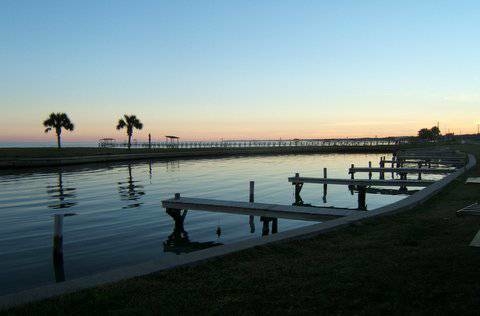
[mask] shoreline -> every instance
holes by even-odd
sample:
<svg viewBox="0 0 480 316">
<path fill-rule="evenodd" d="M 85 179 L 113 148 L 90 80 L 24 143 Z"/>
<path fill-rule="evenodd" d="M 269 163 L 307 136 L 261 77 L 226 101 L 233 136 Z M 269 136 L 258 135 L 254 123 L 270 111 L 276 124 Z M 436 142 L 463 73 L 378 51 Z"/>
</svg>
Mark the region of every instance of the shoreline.
<svg viewBox="0 0 480 316">
<path fill-rule="evenodd" d="M 129 151 L 125 149 L 83 148 L 63 148 L 59 150 L 55 148 L 0 148 L 0 169 L 17 169 L 60 166 L 84 164 L 152 159 L 193 158 L 224 157 L 241 155 L 245 156 L 266 155 L 299 154 L 330 153 L 375 153 L 396 152 L 401 146 L 381 145 L 376 146 L 330 146 L 326 147 L 322 146 L 273 147 L 219 148 L 170 149 L 133 149 Z"/>
</svg>

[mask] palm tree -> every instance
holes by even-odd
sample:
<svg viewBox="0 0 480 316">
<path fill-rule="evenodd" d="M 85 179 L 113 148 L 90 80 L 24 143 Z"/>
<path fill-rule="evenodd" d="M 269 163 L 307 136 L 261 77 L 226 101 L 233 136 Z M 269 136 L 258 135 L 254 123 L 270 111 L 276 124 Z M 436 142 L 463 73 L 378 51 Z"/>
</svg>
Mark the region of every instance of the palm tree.
<svg viewBox="0 0 480 316">
<path fill-rule="evenodd" d="M 42 124 L 46 127 L 45 132 L 46 133 L 50 131 L 54 128 L 57 136 L 57 142 L 58 148 L 61 148 L 61 134 L 62 128 L 67 129 L 65 130 L 73 131 L 74 130 L 74 126 L 73 124 L 65 113 L 51 113 L 48 119 L 46 119 Z"/>
<path fill-rule="evenodd" d="M 119 130 L 126 127 L 127 131 L 128 139 L 128 149 L 130 149 L 131 145 L 131 138 L 133 133 L 133 129 L 135 128 L 141 130 L 143 127 L 143 125 L 138 118 L 134 115 L 130 115 L 130 116 L 125 114 L 123 118 L 119 119 L 117 126 L 116 125 L 117 130 Z"/>
</svg>

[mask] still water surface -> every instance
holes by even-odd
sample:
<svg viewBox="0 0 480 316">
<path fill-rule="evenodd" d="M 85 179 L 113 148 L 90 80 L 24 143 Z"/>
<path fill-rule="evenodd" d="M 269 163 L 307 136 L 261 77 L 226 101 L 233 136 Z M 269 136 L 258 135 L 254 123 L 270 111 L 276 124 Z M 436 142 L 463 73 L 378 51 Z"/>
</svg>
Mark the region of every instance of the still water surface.
<svg viewBox="0 0 480 316">
<path fill-rule="evenodd" d="M 367 166 L 369 160 L 378 165 L 380 154 L 318 154 L 314 155 L 294 155 L 165 161 L 152 161 L 67 167 L 15 173 L 4 172 L 0 177 L 0 295 L 55 282 L 54 266 L 52 256 L 53 214 L 65 212 L 78 214 L 64 219 L 64 264 L 65 280 L 169 256 L 178 256 L 183 253 L 253 237 L 262 238 L 262 222 L 256 216 L 251 226 L 249 216 L 195 211 L 187 212 L 182 232 L 175 231 L 174 221 L 161 206 L 161 200 L 172 197 L 175 192 L 180 192 L 183 196 L 248 201 L 249 180 L 255 180 L 255 201 L 260 202 L 287 204 L 294 202 L 293 189 L 286 179 L 297 172 L 305 176 L 323 176 L 323 167 L 327 167 L 329 177 L 348 178 L 347 170 L 351 163 L 361 166 Z M 326 202 L 322 200 L 322 185 L 306 184 L 301 192 L 304 202 L 316 205 L 356 208 L 357 204 L 356 196 L 351 194 L 346 186 L 329 185 Z M 367 194 L 368 210 L 402 199 L 405 195 L 392 196 L 373 194 Z M 313 224 L 312 222 L 278 219 L 278 232 Z M 358 174 L 359 178 L 367 175 Z"/>
</svg>

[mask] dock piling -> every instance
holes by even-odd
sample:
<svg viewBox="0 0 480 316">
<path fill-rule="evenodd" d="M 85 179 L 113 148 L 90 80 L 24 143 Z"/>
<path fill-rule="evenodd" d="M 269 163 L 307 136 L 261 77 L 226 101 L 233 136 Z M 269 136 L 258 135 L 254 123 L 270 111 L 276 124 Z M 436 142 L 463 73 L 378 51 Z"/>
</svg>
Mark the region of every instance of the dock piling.
<svg viewBox="0 0 480 316">
<path fill-rule="evenodd" d="M 364 186 L 359 186 L 357 187 L 358 193 L 358 209 L 361 210 L 366 210 L 366 187 Z"/>
<path fill-rule="evenodd" d="M 326 197 L 327 195 L 327 185 L 325 182 L 323 185 L 323 203 L 327 203 Z M 326 180 L 327 176 L 327 168 L 323 168 L 323 176 Z"/>
<path fill-rule="evenodd" d="M 351 164 L 350 175 L 351 173 L 351 179 L 354 179 L 354 172 L 355 174 L 354 169 L 354 164 Z"/>
<path fill-rule="evenodd" d="M 249 190 L 249 201 L 250 203 L 254 203 L 254 181 L 250 181 Z M 253 233 L 255 232 L 254 216 L 253 215 L 249 215 L 249 220 L 250 232 Z"/>
</svg>

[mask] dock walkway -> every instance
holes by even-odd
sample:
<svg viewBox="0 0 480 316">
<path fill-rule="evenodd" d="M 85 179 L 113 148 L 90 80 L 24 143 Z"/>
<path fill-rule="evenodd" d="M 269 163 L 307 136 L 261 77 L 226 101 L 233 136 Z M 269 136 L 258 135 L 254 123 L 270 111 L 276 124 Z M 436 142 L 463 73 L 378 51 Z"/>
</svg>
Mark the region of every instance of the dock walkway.
<svg viewBox="0 0 480 316">
<path fill-rule="evenodd" d="M 341 217 L 352 215 L 361 211 L 345 208 L 323 207 L 314 207 L 287 205 L 261 203 L 253 202 L 245 202 L 221 200 L 197 198 L 191 198 L 181 197 L 177 193 L 175 198 L 164 200 L 162 202 L 162 206 L 167 209 L 184 210 L 195 210 L 239 214 L 260 216 L 301 220 L 320 221 L 329 220 Z"/>
</svg>

